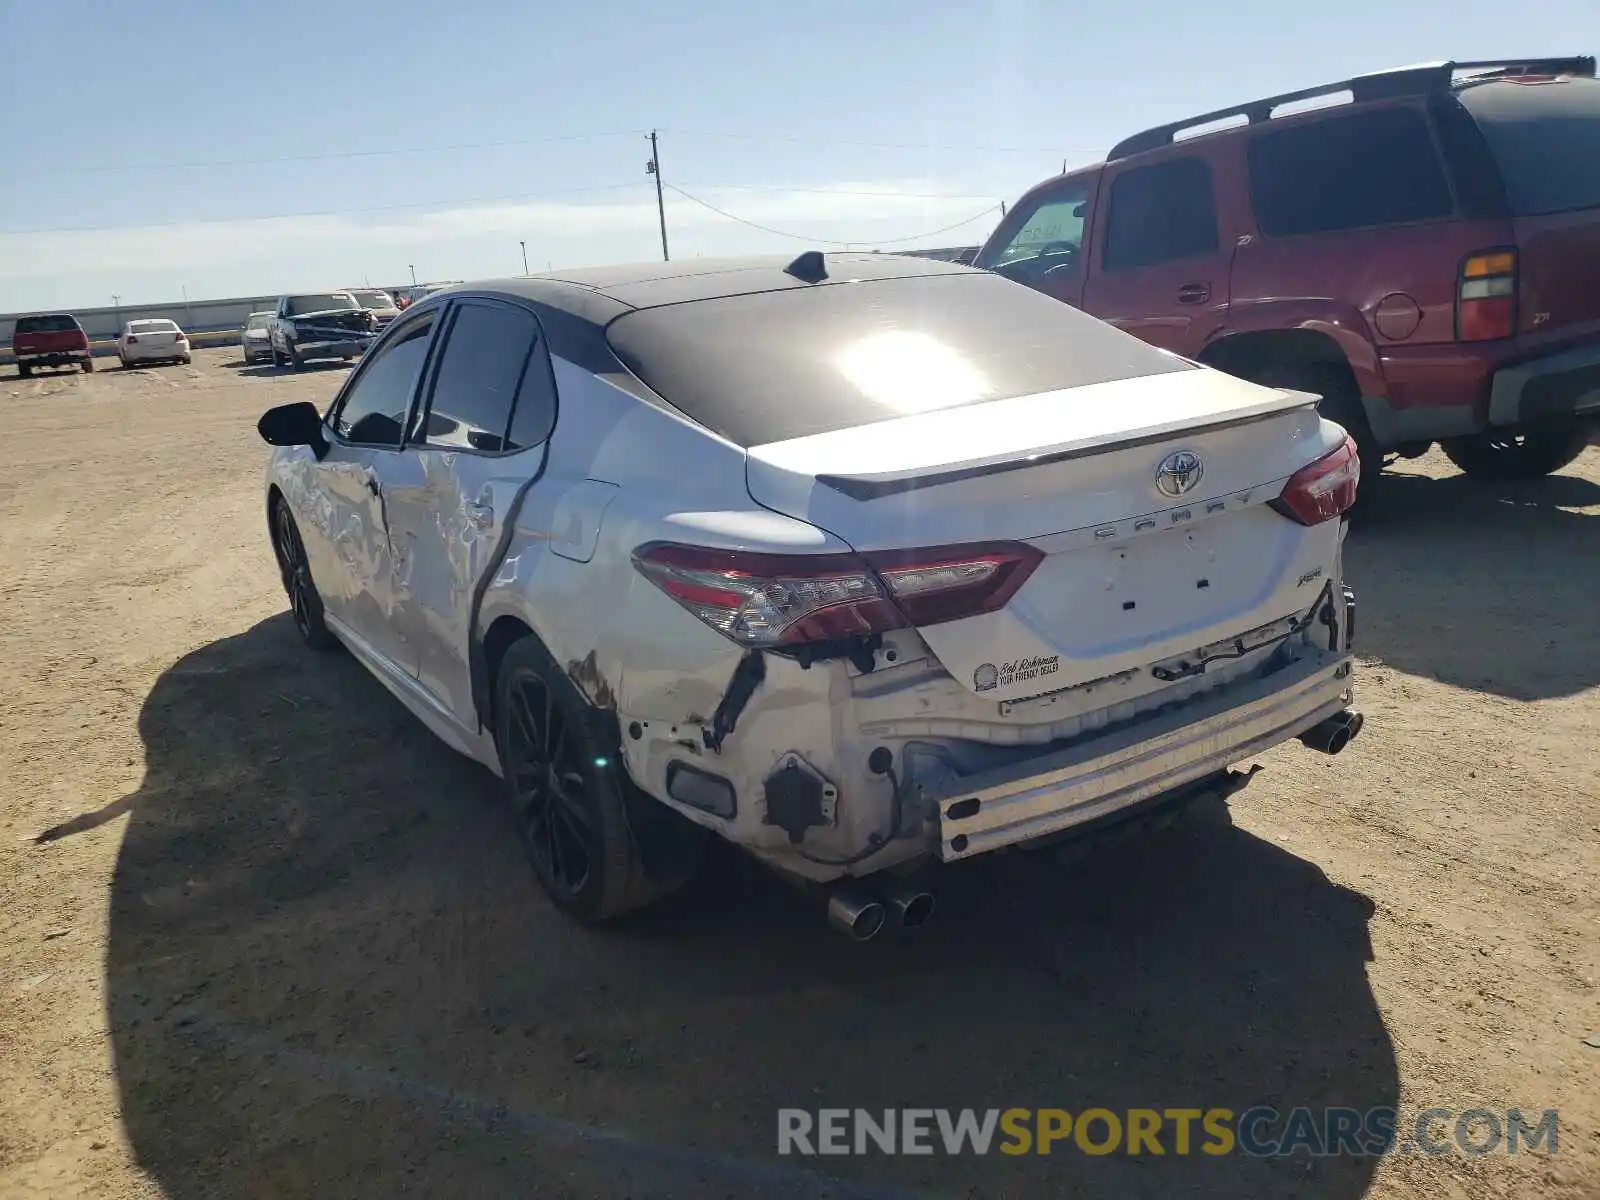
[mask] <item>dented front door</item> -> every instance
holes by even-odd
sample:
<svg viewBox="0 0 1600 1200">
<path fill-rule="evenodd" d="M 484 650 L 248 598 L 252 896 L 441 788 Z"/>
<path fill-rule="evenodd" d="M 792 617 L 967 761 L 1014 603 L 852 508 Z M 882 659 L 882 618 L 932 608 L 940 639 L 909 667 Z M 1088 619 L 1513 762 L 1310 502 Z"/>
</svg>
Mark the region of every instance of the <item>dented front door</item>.
<svg viewBox="0 0 1600 1200">
<path fill-rule="evenodd" d="M 400 661 L 396 633 L 391 626 L 394 599 L 390 537 L 381 484 L 383 464 L 396 458 L 396 450 L 333 443 L 323 461 L 308 460 L 302 468 L 311 476 L 309 494 L 315 498 L 312 513 L 302 523 L 310 567 L 326 612 L 384 656 Z"/>
</svg>

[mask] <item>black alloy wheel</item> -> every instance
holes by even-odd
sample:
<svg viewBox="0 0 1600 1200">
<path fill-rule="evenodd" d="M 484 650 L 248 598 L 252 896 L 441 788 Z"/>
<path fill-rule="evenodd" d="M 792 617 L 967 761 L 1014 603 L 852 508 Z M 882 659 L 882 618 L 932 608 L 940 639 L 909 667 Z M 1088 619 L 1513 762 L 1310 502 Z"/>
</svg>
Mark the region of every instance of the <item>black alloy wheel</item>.
<svg viewBox="0 0 1600 1200">
<path fill-rule="evenodd" d="M 325 623 L 323 605 L 313 583 L 304 546 L 287 504 L 280 500 L 277 504 L 274 518 L 275 546 L 283 581 L 296 627 L 307 646 L 313 650 L 322 651 L 333 649 L 338 642 Z"/>
</svg>

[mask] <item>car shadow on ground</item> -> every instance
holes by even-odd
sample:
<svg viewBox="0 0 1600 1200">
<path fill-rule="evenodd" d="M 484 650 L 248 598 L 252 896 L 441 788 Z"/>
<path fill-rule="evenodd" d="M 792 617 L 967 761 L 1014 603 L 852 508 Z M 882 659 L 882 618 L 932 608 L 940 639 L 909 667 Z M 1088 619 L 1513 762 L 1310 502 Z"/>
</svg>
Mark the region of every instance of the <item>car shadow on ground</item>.
<svg viewBox="0 0 1600 1200">
<path fill-rule="evenodd" d="M 161 676 L 140 711 L 147 764 L 114 874 L 107 971 L 110 1030 L 125 1128 L 138 1159 L 168 1195 L 383 1196 L 398 1194 L 601 1196 L 1109 1195 L 1362 1196 L 1376 1160 L 1220 1156 L 1179 1153 L 1169 1127 L 1164 1156 L 1087 1155 L 1066 1141 L 1048 1156 L 780 1158 L 775 1150 L 778 1108 L 1224 1108 L 1397 1105 L 1396 1058 L 1366 978 L 1370 903 L 1295 855 L 1234 828 L 1180 826 L 1070 866 L 1044 854 L 975 860 L 940 880 L 938 915 L 918 934 L 855 945 L 828 929 L 813 901 L 726 853 L 686 895 L 613 928 L 585 931 L 560 916 L 536 890 L 487 773 L 444 749 L 348 656 L 305 652 L 286 614 L 190 654 Z M 97 823 L 88 813 L 56 836 Z"/>
<path fill-rule="evenodd" d="M 1400 671 L 1519 700 L 1571 695 L 1600 684 L 1600 629 L 1588 616 L 1600 591 L 1600 515 L 1572 510 L 1600 507 L 1600 485 L 1575 475 L 1559 475 L 1531 482 L 1494 484 L 1458 475 L 1440 478 L 1394 472 L 1385 475 L 1371 521 L 1354 529 L 1345 546 L 1346 573 L 1358 595 L 1356 651 L 1379 657 Z"/>
</svg>

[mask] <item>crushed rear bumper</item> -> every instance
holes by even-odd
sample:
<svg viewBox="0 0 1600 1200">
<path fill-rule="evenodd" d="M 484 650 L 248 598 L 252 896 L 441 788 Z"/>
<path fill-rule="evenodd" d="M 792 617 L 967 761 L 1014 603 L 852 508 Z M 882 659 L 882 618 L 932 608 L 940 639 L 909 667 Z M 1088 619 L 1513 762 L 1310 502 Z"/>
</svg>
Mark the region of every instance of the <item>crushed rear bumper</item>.
<svg viewBox="0 0 1600 1200">
<path fill-rule="evenodd" d="M 940 858 L 948 862 L 1069 830 L 1186 785 L 1294 737 L 1345 708 L 1351 700 L 1352 656 L 1347 652 L 1308 649 L 1298 660 L 1271 674 L 1208 693 L 1173 710 L 1039 758 L 944 781 L 934 795 L 939 809 Z"/>
</svg>

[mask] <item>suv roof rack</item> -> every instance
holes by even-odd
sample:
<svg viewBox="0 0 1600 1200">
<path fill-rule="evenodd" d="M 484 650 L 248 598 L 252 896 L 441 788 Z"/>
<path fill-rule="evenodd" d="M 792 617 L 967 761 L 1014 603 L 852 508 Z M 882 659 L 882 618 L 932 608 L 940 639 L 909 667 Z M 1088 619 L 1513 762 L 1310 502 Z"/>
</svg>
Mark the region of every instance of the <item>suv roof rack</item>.
<svg viewBox="0 0 1600 1200">
<path fill-rule="evenodd" d="M 1242 114 L 1251 126 L 1271 120 L 1273 110 L 1288 103 L 1348 91 L 1357 103 L 1448 89 L 1458 72 L 1473 71 L 1477 79 L 1533 74 L 1568 74 L 1596 76 L 1595 56 L 1576 56 L 1561 58 L 1488 60 L 1432 63 L 1377 72 L 1228 107 L 1143 131 L 1116 144 L 1106 158 L 1110 162 L 1171 144 L 1179 132 Z"/>
</svg>

